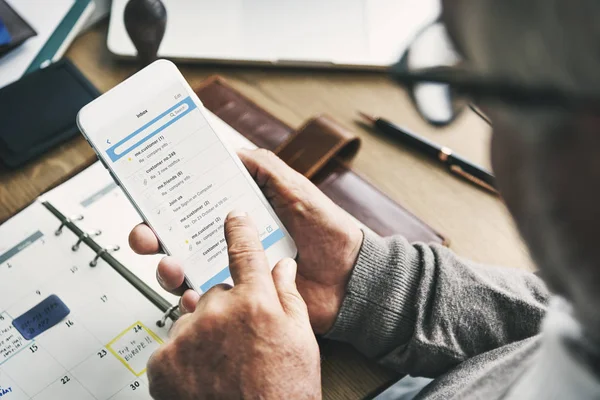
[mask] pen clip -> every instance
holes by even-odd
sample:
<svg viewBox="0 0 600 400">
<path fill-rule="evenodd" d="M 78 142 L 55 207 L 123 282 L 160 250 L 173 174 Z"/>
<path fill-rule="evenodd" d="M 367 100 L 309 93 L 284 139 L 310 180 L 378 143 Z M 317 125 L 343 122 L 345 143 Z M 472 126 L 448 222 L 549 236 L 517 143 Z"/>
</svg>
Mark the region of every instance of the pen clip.
<svg viewBox="0 0 600 400">
<path fill-rule="evenodd" d="M 490 192 L 497 195 L 500 195 L 498 191 L 493 187 L 480 179 L 464 171 L 459 165 L 451 164 L 449 167 L 450 171 L 469 181 Z"/>
</svg>

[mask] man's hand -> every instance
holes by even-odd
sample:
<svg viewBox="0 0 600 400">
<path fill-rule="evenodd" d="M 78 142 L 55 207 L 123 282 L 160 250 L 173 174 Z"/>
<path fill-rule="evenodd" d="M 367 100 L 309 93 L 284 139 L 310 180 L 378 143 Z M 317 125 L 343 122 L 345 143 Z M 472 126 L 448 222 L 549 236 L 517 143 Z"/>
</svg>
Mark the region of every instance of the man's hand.
<svg viewBox="0 0 600 400">
<path fill-rule="evenodd" d="M 282 259 L 271 272 L 257 232 L 249 217 L 232 211 L 225 223 L 225 234 L 228 246 L 230 270 L 235 286 L 221 284 L 212 288 L 201 297 L 193 313 L 184 315 L 172 328 L 169 341 L 153 354 L 148 364 L 148 374 L 151 396 L 157 400 L 214 398 L 315 399 L 321 396 L 319 349 L 310 325 L 306 306 L 297 290 L 295 282 L 296 264 L 292 259 Z"/>
<path fill-rule="evenodd" d="M 289 167 L 272 153 L 265 150 L 243 150 L 238 154 L 292 236 L 298 248 L 298 272 L 296 280 L 298 289 L 307 305 L 312 326 L 316 333 L 324 334 L 332 327 L 343 300 L 348 280 L 362 243 L 362 232 L 343 210 L 335 204 L 307 179 Z M 198 294 L 190 290 L 183 293 L 184 274 L 179 264 L 169 257 L 165 257 L 158 266 L 157 275 L 159 280 L 164 288 L 178 294 L 183 294 L 180 304 L 183 310 L 193 311 L 198 300 Z M 130 246 L 139 254 L 150 254 L 159 251 L 159 244 L 153 232 L 145 225 L 141 224 L 134 228 L 130 236 Z"/>
</svg>

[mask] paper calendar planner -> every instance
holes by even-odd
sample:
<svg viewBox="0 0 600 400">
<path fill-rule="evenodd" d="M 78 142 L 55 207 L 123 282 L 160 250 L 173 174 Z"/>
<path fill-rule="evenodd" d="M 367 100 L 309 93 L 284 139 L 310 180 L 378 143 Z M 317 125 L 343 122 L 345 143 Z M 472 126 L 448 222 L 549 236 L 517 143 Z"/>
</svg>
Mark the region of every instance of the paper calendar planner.
<svg viewBox="0 0 600 400">
<path fill-rule="evenodd" d="M 170 323 L 160 328 L 156 323 L 164 313 L 117 272 L 105 259 L 99 258 L 94 268 L 90 264 L 98 253 L 83 243 L 74 252 L 73 247 L 80 239 L 67 225 L 56 235 L 61 222 L 40 200 L 0 227 L 0 399 L 28 399 L 149 399 L 145 373 L 147 360 L 165 339 Z M 150 260 L 141 260 L 140 268 L 153 269 Z M 98 197 L 97 202 L 110 200 L 114 194 L 107 193 L 105 198 Z"/>
</svg>

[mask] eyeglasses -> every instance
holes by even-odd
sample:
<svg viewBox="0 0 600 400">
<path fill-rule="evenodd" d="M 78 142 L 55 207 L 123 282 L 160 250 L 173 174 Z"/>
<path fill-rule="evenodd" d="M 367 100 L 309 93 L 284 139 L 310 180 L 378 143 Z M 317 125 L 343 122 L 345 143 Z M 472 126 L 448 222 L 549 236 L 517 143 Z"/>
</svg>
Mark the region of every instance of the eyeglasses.
<svg viewBox="0 0 600 400">
<path fill-rule="evenodd" d="M 392 68 L 392 78 L 397 82 L 404 85 L 412 85 L 420 83 L 436 83 L 449 85 L 457 94 L 471 98 L 475 102 L 502 102 L 513 105 L 534 108 L 558 108 L 569 111 L 600 111 L 600 94 L 571 93 L 562 89 L 547 85 L 527 85 L 514 81 L 475 75 L 464 70 L 447 68 L 443 70 L 415 71 L 409 71 Z"/>
</svg>

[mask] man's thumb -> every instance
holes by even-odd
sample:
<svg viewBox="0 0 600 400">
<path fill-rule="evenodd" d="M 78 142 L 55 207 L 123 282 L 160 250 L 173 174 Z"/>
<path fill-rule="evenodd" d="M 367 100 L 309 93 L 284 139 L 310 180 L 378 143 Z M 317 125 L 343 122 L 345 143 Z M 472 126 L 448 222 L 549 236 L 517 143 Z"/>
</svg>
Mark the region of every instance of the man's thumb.
<svg viewBox="0 0 600 400">
<path fill-rule="evenodd" d="M 297 289 L 295 281 L 296 280 L 297 264 L 292 258 L 284 258 L 277 263 L 272 272 L 273 280 L 282 306 L 287 314 L 294 317 L 305 316 L 307 313 L 306 306 L 302 298 Z"/>
</svg>

